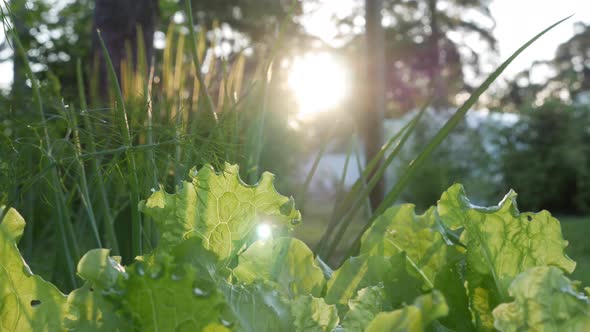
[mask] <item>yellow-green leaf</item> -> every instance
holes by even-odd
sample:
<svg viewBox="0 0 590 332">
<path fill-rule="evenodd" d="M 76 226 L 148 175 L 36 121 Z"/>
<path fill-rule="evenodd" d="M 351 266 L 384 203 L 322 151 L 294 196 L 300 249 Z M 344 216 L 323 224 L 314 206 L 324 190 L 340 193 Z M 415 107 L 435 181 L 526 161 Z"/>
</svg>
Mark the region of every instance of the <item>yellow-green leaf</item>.
<svg viewBox="0 0 590 332">
<path fill-rule="evenodd" d="M 161 232 L 159 248 L 163 249 L 172 247 L 188 237 L 195 236 L 202 238 L 205 248 L 211 250 L 223 261 L 227 261 L 237 253 L 245 243 L 254 241 L 254 231 L 257 225 L 264 223 L 275 229 L 277 233 L 283 233 L 301 220 L 300 212 L 294 208 L 294 199 L 277 194 L 273 184 L 275 176 L 265 171 L 258 184 L 251 186 L 244 184 L 240 178 L 238 166 L 226 164 L 223 172 L 217 173 L 209 166 L 202 167 L 198 172 L 194 169 L 190 172 L 191 182 L 185 181 L 175 194 L 169 194 L 161 190 L 155 192 L 145 201 L 141 202 L 140 209 L 154 219 Z"/>
<path fill-rule="evenodd" d="M 0 206 L 0 215 L 4 216 L 0 223 L 0 331 L 63 331 L 62 323 L 65 312 L 66 297 L 52 284 L 33 274 L 21 256 L 17 246 L 17 241 L 21 238 L 25 224 L 24 220 L 16 210 L 10 209 L 3 213 L 5 208 Z"/>
</svg>

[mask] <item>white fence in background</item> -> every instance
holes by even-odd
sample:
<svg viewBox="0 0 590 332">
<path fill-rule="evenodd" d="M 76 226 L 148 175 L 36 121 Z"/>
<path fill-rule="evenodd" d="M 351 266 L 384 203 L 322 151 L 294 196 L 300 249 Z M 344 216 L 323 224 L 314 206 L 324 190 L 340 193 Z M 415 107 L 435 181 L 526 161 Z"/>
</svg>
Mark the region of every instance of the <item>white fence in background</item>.
<svg viewBox="0 0 590 332">
<path fill-rule="evenodd" d="M 333 196 L 341 179 L 347 155 L 346 152 L 329 152 L 324 155 L 319 164 L 316 172 L 310 184 L 309 190 L 309 194 L 322 197 L 329 198 Z M 518 121 L 518 115 L 510 113 L 498 113 L 483 111 L 469 111 L 466 116 L 467 125 L 473 129 L 477 129 L 481 127 L 485 124 L 491 124 L 496 127 L 503 126 L 510 126 Z M 448 119 L 454 110 L 444 111 L 434 111 L 428 110 L 422 121 L 429 121 L 429 126 L 434 130 L 438 130 Z M 385 138 L 395 135 L 417 112 L 412 112 L 399 119 L 387 119 L 384 123 Z M 355 155 L 352 155 L 350 160 L 348 170 L 343 184 L 348 188 L 360 177 L 360 174 Z M 312 153 L 301 168 L 297 175 L 303 182 L 313 165 L 316 154 Z M 495 146 L 491 142 L 491 137 L 483 137 L 483 142 L 486 152 L 493 155 L 497 154 Z M 394 180 L 393 170 L 390 169 L 386 174 L 386 183 L 391 184 Z M 467 139 L 466 137 L 461 137 L 456 134 L 450 138 L 456 144 Z M 363 150 L 358 152 L 363 168 L 365 164 Z M 410 138 L 406 144 L 410 149 L 413 143 Z M 482 129 L 481 134 L 486 136 L 489 132 Z M 464 145 L 469 142 L 463 142 Z"/>
</svg>

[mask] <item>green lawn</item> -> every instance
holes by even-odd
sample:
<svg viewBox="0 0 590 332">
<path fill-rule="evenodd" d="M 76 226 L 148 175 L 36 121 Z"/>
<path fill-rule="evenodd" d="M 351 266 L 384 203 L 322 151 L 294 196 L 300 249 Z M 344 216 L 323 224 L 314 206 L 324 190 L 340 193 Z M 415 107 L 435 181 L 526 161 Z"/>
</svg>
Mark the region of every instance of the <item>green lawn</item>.
<svg viewBox="0 0 590 332">
<path fill-rule="evenodd" d="M 569 241 L 569 245 L 566 250 L 568 255 L 577 262 L 577 266 L 572 276 L 572 279 L 580 280 L 584 286 L 590 286 L 590 216 L 585 216 L 583 217 L 557 217 L 561 222 L 563 235 L 565 239 Z"/>
</svg>

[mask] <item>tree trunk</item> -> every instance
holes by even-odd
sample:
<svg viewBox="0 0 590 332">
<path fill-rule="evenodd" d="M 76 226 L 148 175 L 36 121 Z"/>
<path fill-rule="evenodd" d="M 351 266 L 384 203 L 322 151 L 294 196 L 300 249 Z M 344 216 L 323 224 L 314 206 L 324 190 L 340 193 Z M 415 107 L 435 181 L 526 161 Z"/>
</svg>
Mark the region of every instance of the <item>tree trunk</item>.
<svg viewBox="0 0 590 332">
<path fill-rule="evenodd" d="M 444 106 L 445 106 L 447 98 L 446 93 L 446 89 L 443 81 L 442 72 L 441 49 L 440 44 L 441 38 L 440 23 L 439 23 L 437 6 L 438 0 L 429 0 L 428 4 L 430 19 L 430 23 L 431 33 L 429 42 L 430 56 L 431 54 L 430 71 L 430 88 L 432 96 L 432 105 L 435 109 L 439 109 Z"/>
<path fill-rule="evenodd" d="M 383 122 L 385 110 L 385 65 L 384 32 L 381 24 L 382 16 L 381 12 L 383 5 L 382 0 L 365 0 L 366 22 L 366 61 L 365 78 L 364 82 L 366 82 L 364 94 L 365 107 L 364 111 L 365 121 L 365 157 L 367 165 L 377 154 L 381 148 L 384 142 L 383 135 Z M 381 179 L 370 194 L 371 207 L 374 209 L 382 202 L 384 195 L 384 179 Z M 382 161 L 379 161 L 377 168 L 381 165 Z"/>
<path fill-rule="evenodd" d="M 12 56 L 13 64 L 13 79 L 11 93 L 13 104 L 17 106 L 17 108 L 26 109 L 25 104 L 27 92 L 26 79 L 26 72 L 25 63 L 19 51 L 15 48 Z M 25 39 L 28 32 L 21 19 L 24 16 L 25 10 L 24 2 L 12 2 L 12 8 L 14 15 L 14 28 L 17 35 L 21 41 Z"/>
<path fill-rule="evenodd" d="M 146 64 L 150 60 L 153 54 L 153 40 L 158 13 L 158 0 L 96 0 L 94 12 L 93 39 L 93 58 L 98 61 L 99 79 L 99 92 L 102 97 L 108 96 L 108 73 L 103 52 L 96 31 L 99 30 L 107 48 L 118 78 L 121 79 L 121 62 L 126 60 L 136 68 L 138 54 L 137 45 L 138 29 L 141 29 L 143 36 L 143 42 L 145 46 Z M 126 42 L 130 47 L 132 54 L 127 54 Z"/>
</svg>

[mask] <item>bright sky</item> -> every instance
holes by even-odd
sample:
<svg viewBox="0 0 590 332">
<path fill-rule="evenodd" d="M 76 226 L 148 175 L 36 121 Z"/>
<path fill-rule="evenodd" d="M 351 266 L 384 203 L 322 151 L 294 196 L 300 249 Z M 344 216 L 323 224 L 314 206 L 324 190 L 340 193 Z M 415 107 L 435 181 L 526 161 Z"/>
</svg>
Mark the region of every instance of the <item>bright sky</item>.
<svg viewBox="0 0 590 332">
<path fill-rule="evenodd" d="M 496 20 L 496 27 L 494 33 L 499 42 L 500 60 L 502 61 L 529 39 L 548 26 L 562 18 L 575 14 L 572 18 L 546 35 L 533 45 L 514 62 L 505 72 L 504 77 L 510 77 L 528 67 L 536 60 L 547 60 L 552 58 L 558 45 L 569 39 L 574 33 L 574 23 L 579 21 L 590 22 L 590 0 L 493 0 L 491 6 L 492 15 Z M 314 11 L 314 15 L 304 21 L 308 27 L 308 31 L 329 39 L 330 35 L 337 33 L 336 27 L 328 23 L 333 15 L 344 16 L 349 13 L 351 7 L 359 0 L 320 0 L 322 5 L 308 5 L 307 10 Z M 487 68 L 486 72 L 491 72 L 495 66 Z"/>
<path fill-rule="evenodd" d="M 528 67 L 536 60 L 547 60 L 552 59 L 559 44 L 568 40 L 574 33 L 574 23 L 581 21 L 590 23 L 590 0 L 493 0 L 491 10 L 497 24 L 494 33 L 499 42 L 501 58 L 505 59 L 526 41 L 545 28 L 558 20 L 573 14 L 574 16 L 544 36 L 523 53 L 507 70 L 506 75 L 511 76 Z"/>
</svg>

